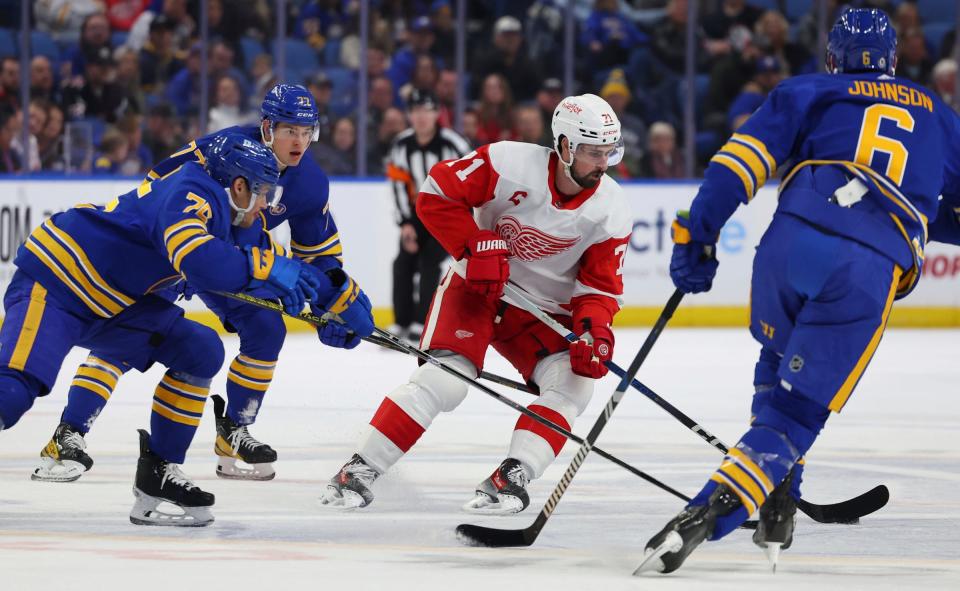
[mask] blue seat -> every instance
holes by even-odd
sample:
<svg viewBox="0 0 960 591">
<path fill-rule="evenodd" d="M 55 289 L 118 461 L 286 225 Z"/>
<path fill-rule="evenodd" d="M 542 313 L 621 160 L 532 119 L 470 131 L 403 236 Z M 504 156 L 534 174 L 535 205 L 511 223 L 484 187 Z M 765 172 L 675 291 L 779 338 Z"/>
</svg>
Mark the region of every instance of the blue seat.
<svg viewBox="0 0 960 591">
<path fill-rule="evenodd" d="M 284 77 L 288 82 L 297 83 L 301 83 L 309 76 L 315 73 L 320 67 L 319 59 L 317 53 L 309 44 L 302 40 L 289 38 L 284 40 L 284 53 L 286 61 L 286 72 Z"/>
<path fill-rule="evenodd" d="M 115 31 L 111 33 L 110 40 L 112 47 L 116 48 L 125 45 L 129 36 L 129 32 L 125 31 Z"/>
<path fill-rule="evenodd" d="M 793 23 L 797 22 L 812 9 L 810 0 L 786 0 L 785 15 L 790 22 Z"/>
<path fill-rule="evenodd" d="M 59 62 L 61 57 L 60 47 L 58 45 L 49 34 L 43 31 L 33 31 L 30 33 L 31 43 L 31 55 L 42 55 L 46 57 L 55 64 Z"/>
<path fill-rule="evenodd" d="M 10 29 L 0 28 L 0 57 L 7 57 L 11 56 L 15 57 L 19 57 L 19 48 L 16 36 L 16 32 Z"/>
<path fill-rule="evenodd" d="M 956 20 L 956 12 L 957 8 L 955 0 L 917 0 L 918 11 L 922 22 L 925 26 L 934 22 L 955 24 Z"/>
<path fill-rule="evenodd" d="M 329 39 L 323 49 L 323 63 L 327 66 L 337 67 L 341 65 L 340 60 L 340 53 L 342 42 L 340 39 Z"/>
<path fill-rule="evenodd" d="M 357 72 L 347 68 L 338 67 L 336 68 L 328 68 L 322 69 L 330 80 L 332 85 L 332 95 L 331 110 L 339 116 L 344 116 L 349 114 L 355 110 L 357 101 L 358 87 L 358 81 Z"/>
<path fill-rule="evenodd" d="M 257 56 L 266 52 L 265 48 L 261 41 L 249 36 L 245 36 L 240 38 L 240 48 L 243 54 L 244 65 L 247 72 L 251 72 L 254 60 Z"/>
<path fill-rule="evenodd" d="M 937 60 L 944 37 L 947 32 L 954 29 L 953 23 L 939 22 L 925 24 L 923 28 L 926 41 L 931 52 L 931 59 Z"/>
</svg>

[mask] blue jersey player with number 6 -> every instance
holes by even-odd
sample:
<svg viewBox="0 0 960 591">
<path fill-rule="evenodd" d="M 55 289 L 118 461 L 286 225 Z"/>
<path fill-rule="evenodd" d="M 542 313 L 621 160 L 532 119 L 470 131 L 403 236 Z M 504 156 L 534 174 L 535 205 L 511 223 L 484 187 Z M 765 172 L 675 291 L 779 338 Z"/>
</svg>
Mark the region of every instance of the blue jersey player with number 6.
<svg viewBox="0 0 960 591">
<path fill-rule="evenodd" d="M 690 294 L 710 290 L 718 262 L 704 257 L 704 249 L 716 243 L 722 226 L 741 203 L 748 203 L 762 184 L 786 163 L 788 171 L 780 183 L 778 208 L 756 251 L 752 275 L 750 329 L 762 348 L 756 368 L 751 425 L 695 498 L 647 543 L 644 559 L 637 571 L 674 572 L 702 541 L 723 538 L 759 509 L 759 526 L 753 538 L 775 566 L 779 550 L 790 546 L 804 458 L 831 412 L 841 412 L 879 344 L 894 300 L 907 295 L 920 278 L 929 223 L 937 216 L 939 193 L 956 208 L 960 194 L 960 123 L 956 114 L 927 89 L 895 77 L 896 35 L 885 13 L 872 9 L 847 9 L 830 30 L 826 60 L 828 73 L 800 76 L 785 80 L 711 160 L 703 183 L 688 212 L 681 212 L 673 225 L 674 249 L 669 272 L 677 288 Z"/>
</svg>

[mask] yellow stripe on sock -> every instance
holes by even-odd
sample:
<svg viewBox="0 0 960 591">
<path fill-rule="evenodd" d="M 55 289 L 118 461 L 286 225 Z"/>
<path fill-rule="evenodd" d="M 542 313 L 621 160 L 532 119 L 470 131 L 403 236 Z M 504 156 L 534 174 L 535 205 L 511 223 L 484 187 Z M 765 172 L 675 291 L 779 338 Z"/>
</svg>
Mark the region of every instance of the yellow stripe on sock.
<svg viewBox="0 0 960 591">
<path fill-rule="evenodd" d="M 196 418 L 178 414 L 158 403 L 154 402 L 152 406 L 152 411 L 172 421 L 183 424 L 196 427 L 199 426 L 200 422 L 199 418 Z"/>
</svg>

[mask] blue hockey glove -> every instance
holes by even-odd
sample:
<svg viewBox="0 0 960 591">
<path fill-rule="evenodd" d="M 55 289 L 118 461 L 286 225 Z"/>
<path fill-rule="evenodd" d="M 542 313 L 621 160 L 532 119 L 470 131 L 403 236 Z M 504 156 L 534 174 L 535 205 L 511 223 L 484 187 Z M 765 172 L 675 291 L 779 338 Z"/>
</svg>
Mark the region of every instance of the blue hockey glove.
<svg viewBox="0 0 960 591">
<path fill-rule="evenodd" d="M 697 293 L 709 291 L 718 268 L 718 262 L 714 255 L 714 244 L 697 241 L 693 240 L 690 233 L 689 218 L 689 211 L 679 211 L 671 227 L 671 233 L 674 243 L 670 266 L 670 276 L 675 286 L 685 293 Z"/>
<path fill-rule="evenodd" d="M 325 313 L 322 318 L 327 322 L 322 326 L 318 326 L 317 329 L 320 341 L 325 345 L 337 348 L 351 349 L 355 347 L 360 343 L 361 339 L 358 335 L 347 327 L 339 316 L 331 313 Z"/>
<path fill-rule="evenodd" d="M 374 331 L 374 326 L 371 303 L 365 293 L 359 288 L 358 284 L 341 269 L 332 269 L 325 272 L 334 286 L 338 286 L 337 291 L 324 307 L 329 312 L 338 316 L 346 327 L 361 337 L 369 336 Z"/>
<path fill-rule="evenodd" d="M 304 265 L 299 260 L 276 256 L 273 251 L 247 246 L 245 250 L 249 257 L 253 279 L 248 288 L 264 288 L 280 299 L 287 314 L 297 315 L 301 312 L 305 303 L 316 301 L 318 290 L 323 289 L 323 284 L 315 274 L 304 271 Z"/>
</svg>

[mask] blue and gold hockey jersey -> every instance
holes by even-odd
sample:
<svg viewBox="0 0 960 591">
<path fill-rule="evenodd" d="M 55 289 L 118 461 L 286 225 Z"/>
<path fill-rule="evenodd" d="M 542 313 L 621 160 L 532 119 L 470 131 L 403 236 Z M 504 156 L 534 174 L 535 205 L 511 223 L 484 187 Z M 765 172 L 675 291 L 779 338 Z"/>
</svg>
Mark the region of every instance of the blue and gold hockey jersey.
<svg viewBox="0 0 960 591">
<path fill-rule="evenodd" d="M 288 220 L 291 233 L 291 253 L 306 262 L 316 262 L 326 269 L 331 261 L 342 264 L 342 248 L 336 224 L 329 209 L 329 181 L 325 173 L 309 155 L 305 154 L 298 166 L 285 168 L 280 175 L 279 186 L 283 187 L 282 199 L 279 205 L 264 212 L 265 230 L 270 230 Z M 257 142 L 262 141 L 259 126 L 252 125 L 231 128 L 199 138 L 159 163 L 148 173 L 147 180 L 152 180 L 170 172 L 185 162 L 194 161 L 203 162 L 205 152 L 216 135 L 227 131 L 239 133 Z"/>
<path fill-rule="evenodd" d="M 80 314 L 109 318 L 119 313 L 143 295 L 165 289 L 185 277 L 198 289 L 238 291 L 247 286 L 251 279 L 247 256 L 234 245 L 231 235 L 232 213 L 225 190 L 206 173 L 198 163 L 188 162 L 162 177 L 120 196 L 104 206 L 81 205 L 53 216 L 33 231 L 18 251 L 14 262 L 19 268 L 41 284 L 64 305 Z"/>
<path fill-rule="evenodd" d="M 856 240 L 884 254 L 906 271 L 898 292 L 904 296 L 914 286 L 922 265 L 928 222 L 936 218 L 940 193 L 946 186 L 960 189 L 960 118 L 928 90 L 911 82 L 876 73 L 855 74 L 817 74 L 793 77 L 783 82 L 710 161 L 704 182 L 691 208 L 692 239 L 712 243 L 726 221 L 740 203 L 747 203 L 774 172 L 784 164 L 789 171 L 781 182 L 778 210 L 801 218 L 829 232 Z"/>
</svg>

